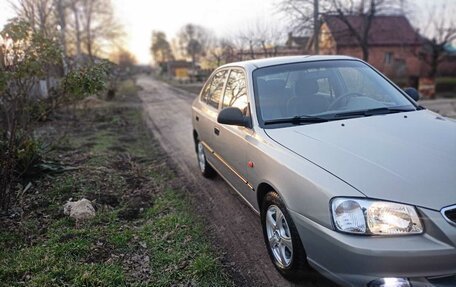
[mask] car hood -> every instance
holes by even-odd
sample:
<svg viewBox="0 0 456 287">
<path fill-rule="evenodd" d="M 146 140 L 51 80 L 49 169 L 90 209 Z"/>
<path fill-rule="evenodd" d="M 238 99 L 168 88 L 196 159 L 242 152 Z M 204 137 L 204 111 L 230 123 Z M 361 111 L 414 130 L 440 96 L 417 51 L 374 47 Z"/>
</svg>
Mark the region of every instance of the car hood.
<svg viewBox="0 0 456 287">
<path fill-rule="evenodd" d="M 395 201 L 439 210 L 443 207 L 456 203 L 456 122 L 426 110 L 403 113 L 382 115 L 291 127 L 265 130 L 269 137 L 283 146 L 326 170 L 355 188 L 367 197 Z"/>
</svg>

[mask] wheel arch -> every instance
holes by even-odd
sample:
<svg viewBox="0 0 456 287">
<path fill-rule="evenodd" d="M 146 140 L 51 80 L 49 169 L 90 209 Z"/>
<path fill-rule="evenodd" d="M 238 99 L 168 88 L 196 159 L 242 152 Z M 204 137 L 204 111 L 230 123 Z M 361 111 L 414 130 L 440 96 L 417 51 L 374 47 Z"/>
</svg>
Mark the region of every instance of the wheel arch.
<svg viewBox="0 0 456 287">
<path fill-rule="evenodd" d="M 195 148 L 196 153 L 197 151 L 197 145 L 198 137 L 198 133 L 194 128 L 193 131 L 193 137 Z"/>
<path fill-rule="evenodd" d="M 261 209 L 263 201 L 265 196 L 268 192 L 273 191 L 277 193 L 281 198 L 286 207 L 287 206 L 286 202 L 284 198 L 281 194 L 279 190 L 272 184 L 270 182 L 264 181 L 260 183 L 257 188 L 257 198 L 258 208 L 261 213 Z"/>
</svg>

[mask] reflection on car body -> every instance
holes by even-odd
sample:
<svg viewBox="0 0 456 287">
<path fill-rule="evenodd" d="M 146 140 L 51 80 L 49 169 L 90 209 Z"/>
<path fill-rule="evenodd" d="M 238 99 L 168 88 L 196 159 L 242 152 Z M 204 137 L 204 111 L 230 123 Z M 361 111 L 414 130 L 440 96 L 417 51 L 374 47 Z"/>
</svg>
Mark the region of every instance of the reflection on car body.
<svg viewBox="0 0 456 287">
<path fill-rule="evenodd" d="M 354 58 L 338 56 L 299 56 L 247 61 L 225 65 L 214 71 L 192 106 L 193 133 L 199 166 L 204 177 L 222 176 L 260 216 L 267 250 L 277 270 L 289 280 L 303 280 L 315 269 L 339 284 L 357 286 L 456 286 L 456 122 L 419 107 L 414 89 L 404 92 L 369 65 Z"/>
</svg>

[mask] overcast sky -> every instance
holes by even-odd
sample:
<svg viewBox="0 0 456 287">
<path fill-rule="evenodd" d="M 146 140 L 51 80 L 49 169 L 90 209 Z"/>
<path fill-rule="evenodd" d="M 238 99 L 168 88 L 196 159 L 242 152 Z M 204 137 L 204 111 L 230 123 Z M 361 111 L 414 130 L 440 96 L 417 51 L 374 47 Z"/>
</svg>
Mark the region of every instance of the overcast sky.
<svg viewBox="0 0 456 287">
<path fill-rule="evenodd" d="M 258 21 L 280 25 L 284 22 L 283 16 L 278 15 L 275 5 L 280 0 L 158 0 L 113 0 L 117 16 L 124 26 L 127 37 L 125 41 L 128 49 L 133 52 L 141 63 L 150 63 L 150 48 L 152 30 L 160 30 L 165 32 L 170 40 L 185 23 L 195 23 L 209 28 L 218 36 L 226 36 L 237 32 L 247 25 L 252 25 Z M 0 28 L 4 25 L 7 19 L 15 16 L 7 0 L 0 0 Z M 429 9 L 430 3 L 446 2 L 456 7 L 456 0 L 413 0 L 419 10 Z"/>
</svg>

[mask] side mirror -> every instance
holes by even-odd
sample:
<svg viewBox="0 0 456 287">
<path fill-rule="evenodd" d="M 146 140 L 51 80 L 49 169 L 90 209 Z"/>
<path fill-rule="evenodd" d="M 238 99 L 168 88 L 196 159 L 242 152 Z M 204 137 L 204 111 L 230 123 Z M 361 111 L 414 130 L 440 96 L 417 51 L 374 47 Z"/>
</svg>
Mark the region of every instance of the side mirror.
<svg viewBox="0 0 456 287">
<path fill-rule="evenodd" d="M 250 128 L 250 118 L 243 115 L 242 111 L 238 108 L 232 107 L 228 107 L 220 111 L 217 118 L 217 122 L 223 124 L 241 126 Z"/>
<path fill-rule="evenodd" d="M 415 101 L 418 101 L 419 99 L 419 94 L 417 90 L 416 89 L 411 87 L 408 87 L 403 90 Z"/>
</svg>

